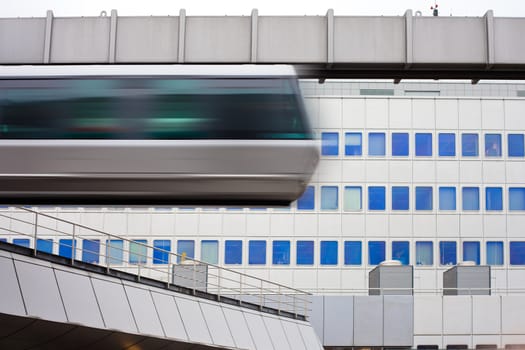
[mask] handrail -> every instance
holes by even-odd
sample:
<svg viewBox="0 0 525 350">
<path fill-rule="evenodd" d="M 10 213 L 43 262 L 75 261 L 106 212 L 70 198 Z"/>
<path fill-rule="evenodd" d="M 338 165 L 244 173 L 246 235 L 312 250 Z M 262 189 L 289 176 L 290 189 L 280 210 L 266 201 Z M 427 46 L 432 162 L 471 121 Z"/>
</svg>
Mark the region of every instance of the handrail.
<svg viewBox="0 0 525 350">
<path fill-rule="evenodd" d="M 0 211 L 0 217 L 9 219 L 9 228 L 2 228 L 8 231 L 8 235 L 16 235 L 28 237 L 35 256 L 39 253 L 39 245 L 41 241 L 55 236 L 61 239 L 52 240 L 53 247 L 58 244 L 58 249 L 51 249 L 51 254 L 60 255 L 61 247 L 66 247 L 72 266 L 77 261 L 92 263 L 106 268 L 135 274 L 138 281 L 144 277 L 162 282 L 167 287 L 174 285 L 190 289 L 195 296 L 201 292 L 214 294 L 218 300 L 225 297 L 239 301 L 239 305 L 246 303 L 257 306 L 261 310 L 306 319 L 311 301 L 311 294 L 298 289 L 292 288 L 227 268 L 205 262 L 114 234 L 109 233 L 24 207 L 13 207 L 6 211 Z M 159 251 L 164 257 L 161 264 L 153 264 L 155 258 L 147 252 Z M 61 238 L 71 238 L 71 246 L 62 244 Z M 95 244 L 94 251 L 85 246 L 86 241 Z M 19 214 L 31 214 L 32 218 L 21 218 Z M 77 243 L 79 239 L 83 241 L 81 249 Z M 70 225 L 71 231 L 63 227 L 65 224 Z M 15 225 L 28 227 L 15 229 Z M 114 241 L 122 241 L 121 245 Z M 89 254 L 93 254 L 90 260 Z"/>
</svg>

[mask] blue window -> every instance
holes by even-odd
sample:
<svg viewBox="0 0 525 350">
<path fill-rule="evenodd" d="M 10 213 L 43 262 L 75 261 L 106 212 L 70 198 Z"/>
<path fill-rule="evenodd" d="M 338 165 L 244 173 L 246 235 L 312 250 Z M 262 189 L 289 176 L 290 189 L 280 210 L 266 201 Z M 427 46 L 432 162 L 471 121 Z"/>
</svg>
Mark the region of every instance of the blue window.
<svg viewBox="0 0 525 350">
<path fill-rule="evenodd" d="M 345 134 L 345 155 L 350 156 L 361 156 L 362 154 L 362 134 L 360 133 L 349 132 Z"/>
<path fill-rule="evenodd" d="M 323 132 L 322 135 L 322 146 L 321 150 L 322 155 L 332 156 L 336 156 L 338 155 L 339 143 L 339 134 L 336 132 Z"/>
<path fill-rule="evenodd" d="M 368 155 L 373 156 L 384 156 L 385 154 L 385 133 L 374 133 L 372 132 L 368 134 L 368 151 L 369 149 Z"/>
<path fill-rule="evenodd" d="M 525 188 L 509 188 L 509 210 L 525 210 Z"/>
<path fill-rule="evenodd" d="M 52 254 L 53 252 L 53 240 L 51 239 L 37 239 L 37 250 L 45 253 Z"/>
<path fill-rule="evenodd" d="M 428 266 L 433 265 L 433 242 L 429 241 L 416 241 L 416 265 L 424 266 Z"/>
<path fill-rule="evenodd" d="M 442 210 L 456 210 L 456 188 L 454 187 L 439 187 L 439 209 Z"/>
<path fill-rule="evenodd" d="M 403 265 L 409 265 L 410 259 L 409 246 L 409 242 L 407 241 L 393 241 L 392 244 L 392 260 L 396 260 L 400 261 Z"/>
<path fill-rule="evenodd" d="M 344 210 L 346 211 L 350 211 L 361 210 L 362 208 L 362 190 L 360 186 L 345 186 L 344 203 Z"/>
<path fill-rule="evenodd" d="M 463 187 L 462 190 L 462 209 L 465 210 L 479 210 L 479 188 L 477 187 Z"/>
<path fill-rule="evenodd" d="M 463 242 L 463 261 L 474 261 L 478 266 L 480 263 L 480 243 L 478 242 L 473 241 L 469 241 L 467 242 Z"/>
<path fill-rule="evenodd" d="M 117 240 L 113 239 L 115 240 L 107 240 L 106 243 L 106 261 L 110 264 L 122 264 L 123 262 L 123 240 Z"/>
<path fill-rule="evenodd" d="M 297 209 L 300 210 L 313 210 L 315 206 L 314 207 L 315 190 L 313 186 L 307 186 L 306 190 L 305 191 L 301 197 L 297 200 Z"/>
<path fill-rule="evenodd" d="M 485 134 L 485 155 L 489 157 L 501 157 L 501 134 Z"/>
<path fill-rule="evenodd" d="M 453 133 L 439 133 L 439 156 L 455 156 L 456 154 L 455 139 L 455 134 Z"/>
<path fill-rule="evenodd" d="M 503 265 L 504 260 L 503 253 L 503 242 L 499 241 L 487 241 L 486 244 L 486 261 L 487 265 Z"/>
<path fill-rule="evenodd" d="M 362 265 L 362 242 L 360 241 L 345 241 L 344 244 L 344 264 L 347 265 Z"/>
<path fill-rule="evenodd" d="M 130 241 L 129 254 L 129 263 L 132 264 L 146 264 L 147 258 L 147 240 L 135 240 L 131 242 Z"/>
<path fill-rule="evenodd" d="M 314 261 L 314 242 L 312 241 L 297 241 L 296 244 L 296 264 L 299 265 L 313 265 Z"/>
<path fill-rule="evenodd" d="M 28 239 L 13 239 L 13 244 L 16 245 L 28 248 L 30 247 L 30 240 Z"/>
<path fill-rule="evenodd" d="M 456 265 L 457 262 L 456 243 L 455 241 L 441 241 L 440 243 L 439 241 L 440 257 L 440 264 L 443 265 Z"/>
<path fill-rule="evenodd" d="M 76 249 L 76 241 L 73 245 L 73 240 L 69 239 L 60 239 L 59 242 L 59 255 L 66 258 L 72 258 L 73 256 L 73 249 Z"/>
<path fill-rule="evenodd" d="M 273 244 L 272 264 L 277 265 L 289 265 L 290 263 L 290 241 L 282 240 L 277 240 L 273 242 L 272 246 Z"/>
<path fill-rule="evenodd" d="M 249 250 L 248 255 L 249 255 L 248 259 L 250 265 L 266 265 L 266 254 L 267 242 L 264 240 L 249 240 Z"/>
<path fill-rule="evenodd" d="M 83 262 L 92 263 L 99 263 L 100 242 L 99 240 L 95 240 L 83 239 L 82 244 L 82 260 Z"/>
<path fill-rule="evenodd" d="M 432 210 L 433 208 L 433 202 L 432 187 L 416 187 L 416 210 Z"/>
<path fill-rule="evenodd" d="M 5 242 L 3 243 L 7 242 L 7 239 L 6 238 L 0 238 L 0 242 Z"/>
<path fill-rule="evenodd" d="M 369 210 L 385 210 L 385 187 L 383 186 L 371 186 L 369 187 L 368 188 L 368 206 Z"/>
<path fill-rule="evenodd" d="M 171 240 L 154 240 L 153 243 L 154 248 L 153 251 L 153 264 L 168 264 L 170 261 L 171 244 Z"/>
<path fill-rule="evenodd" d="M 466 133 L 462 135 L 462 156 L 471 157 L 477 157 L 479 154 L 478 138 L 478 134 Z"/>
<path fill-rule="evenodd" d="M 510 264 L 513 265 L 525 265 L 525 241 L 513 241 L 515 242 L 510 242 Z"/>
<path fill-rule="evenodd" d="M 416 156 L 432 156 L 432 134 L 430 133 L 416 133 L 415 137 L 416 151 Z"/>
<path fill-rule="evenodd" d="M 188 258 L 193 259 L 194 257 L 195 245 L 194 240 L 178 240 L 177 243 L 177 252 L 178 256 L 177 261 L 179 264 L 181 261 L 181 256 L 184 255 Z"/>
<path fill-rule="evenodd" d="M 508 134 L 508 156 L 511 157 L 523 157 L 525 156 L 524 135 L 522 134 Z"/>
<path fill-rule="evenodd" d="M 489 211 L 496 211 L 501 210 L 503 209 L 502 188 L 500 187 L 487 187 L 486 190 L 486 210 Z"/>
<path fill-rule="evenodd" d="M 377 265 L 384 261 L 385 259 L 385 242 L 383 241 L 369 241 L 368 244 L 368 264 L 371 265 Z"/>
<path fill-rule="evenodd" d="M 320 261 L 321 265 L 337 265 L 338 263 L 338 242 L 336 241 L 321 241 L 320 248 Z"/>
<path fill-rule="evenodd" d="M 409 187 L 405 186 L 393 186 L 392 189 L 392 210 L 408 210 L 409 208 Z"/>
<path fill-rule="evenodd" d="M 408 133 L 392 133 L 392 156 L 408 156 L 409 154 L 409 137 Z"/>
<path fill-rule="evenodd" d="M 225 243 L 225 264 L 242 264 L 242 241 L 240 240 L 226 240 Z"/>
<path fill-rule="evenodd" d="M 204 262 L 211 264 L 218 264 L 218 254 L 219 244 L 217 240 L 202 240 L 201 243 L 201 260 Z"/>
<path fill-rule="evenodd" d="M 334 210 L 338 209 L 338 187 L 336 186 L 322 186 L 321 189 L 321 209 L 324 210 Z"/>
</svg>

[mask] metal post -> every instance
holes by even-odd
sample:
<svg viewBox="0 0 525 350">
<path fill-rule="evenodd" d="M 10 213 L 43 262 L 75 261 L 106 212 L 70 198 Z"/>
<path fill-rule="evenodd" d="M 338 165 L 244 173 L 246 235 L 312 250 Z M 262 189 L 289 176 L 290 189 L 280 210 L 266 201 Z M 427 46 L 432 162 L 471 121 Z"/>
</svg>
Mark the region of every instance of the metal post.
<svg viewBox="0 0 525 350">
<path fill-rule="evenodd" d="M 171 252 L 168 253 L 167 270 L 167 283 L 166 285 L 168 289 L 170 285 L 170 281 L 171 259 Z"/>
<path fill-rule="evenodd" d="M 74 265 L 74 263 L 76 252 L 76 243 L 75 239 L 76 231 L 76 225 L 73 225 L 72 243 L 71 252 L 71 265 Z"/>
<path fill-rule="evenodd" d="M 218 301 L 220 301 L 221 295 L 221 274 L 222 268 L 219 268 L 218 271 L 218 276 L 217 287 L 217 291 Z"/>
<path fill-rule="evenodd" d="M 195 261 L 192 260 L 193 268 L 193 295 L 197 294 L 196 293 L 196 266 Z"/>
<path fill-rule="evenodd" d="M 37 254 L 37 239 L 38 221 L 38 213 L 35 212 L 35 218 L 34 235 L 34 246 L 33 255 L 36 256 Z"/>
</svg>

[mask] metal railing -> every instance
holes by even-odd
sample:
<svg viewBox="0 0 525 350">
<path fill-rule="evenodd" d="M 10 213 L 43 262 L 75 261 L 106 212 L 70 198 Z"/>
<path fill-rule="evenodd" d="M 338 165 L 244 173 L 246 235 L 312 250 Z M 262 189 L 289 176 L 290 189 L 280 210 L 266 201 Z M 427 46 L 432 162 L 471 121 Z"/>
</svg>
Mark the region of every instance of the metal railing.
<svg viewBox="0 0 525 350">
<path fill-rule="evenodd" d="M 434 288 L 420 288 L 387 287 L 383 288 L 350 288 L 325 288 L 305 289 L 305 291 L 314 295 L 345 295 L 366 296 L 371 295 L 370 291 L 373 291 L 374 295 L 410 295 L 457 296 L 455 295 L 462 296 L 490 295 L 494 296 L 509 295 L 525 295 L 525 288 L 499 288 L 491 287 L 487 288 L 479 287 L 463 288 L 465 287 L 446 288 L 442 287 Z"/>
<path fill-rule="evenodd" d="M 19 207 L 0 212 L 0 235 L 14 237 L 13 243 L 25 246 L 33 250 L 34 255 L 54 254 L 66 259 L 72 266 L 88 263 L 102 267 L 108 272 L 121 272 L 134 275 L 136 281 L 146 280 L 160 282 L 166 288 L 185 291 L 191 294 L 281 315 L 297 318 L 306 319 L 310 309 L 311 294 L 306 292 L 216 265 L 194 259 L 184 254 L 179 254 L 149 245 L 140 240 L 134 240 L 105 232 L 24 207 Z M 21 236 L 23 241 L 17 241 Z"/>
</svg>

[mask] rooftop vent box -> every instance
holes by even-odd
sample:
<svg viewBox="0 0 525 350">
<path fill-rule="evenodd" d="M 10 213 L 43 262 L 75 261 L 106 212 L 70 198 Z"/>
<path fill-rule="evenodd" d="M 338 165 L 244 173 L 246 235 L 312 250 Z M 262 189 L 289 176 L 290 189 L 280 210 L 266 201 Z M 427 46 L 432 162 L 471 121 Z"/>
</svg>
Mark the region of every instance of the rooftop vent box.
<svg viewBox="0 0 525 350">
<path fill-rule="evenodd" d="M 490 274 L 490 266 L 483 266 L 477 265 L 473 262 L 465 261 L 467 262 L 462 262 L 446 271 L 443 274 L 443 295 L 491 295 Z"/>
<path fill-rule="evenodd" d="M 379 265 L 369 272 L 369 295 L 412 295 L 413 291 L 413 270 L 412 266 L 406 265 L 402 265 L 399 261 L 393 260 L 387 260 L 379 264 Z"/>
</svg>

